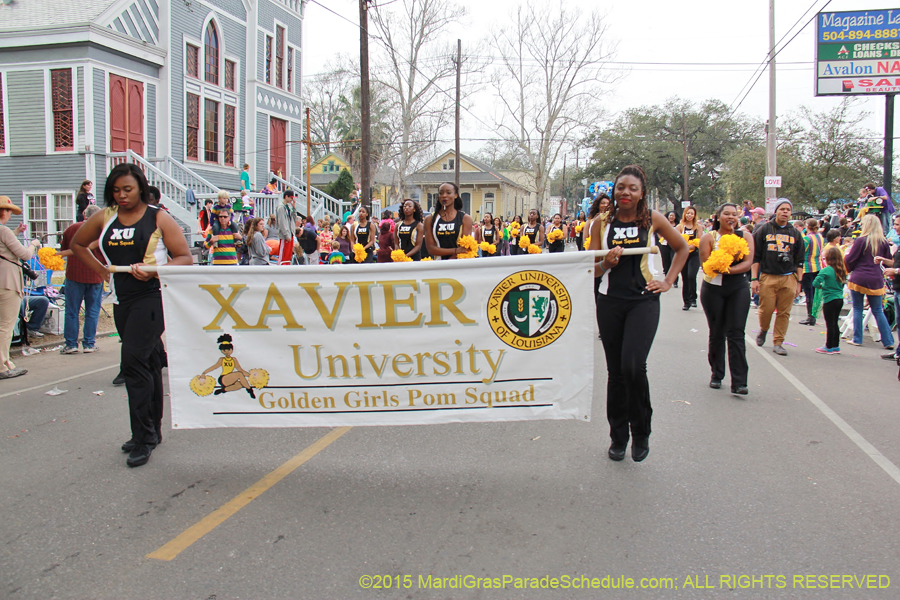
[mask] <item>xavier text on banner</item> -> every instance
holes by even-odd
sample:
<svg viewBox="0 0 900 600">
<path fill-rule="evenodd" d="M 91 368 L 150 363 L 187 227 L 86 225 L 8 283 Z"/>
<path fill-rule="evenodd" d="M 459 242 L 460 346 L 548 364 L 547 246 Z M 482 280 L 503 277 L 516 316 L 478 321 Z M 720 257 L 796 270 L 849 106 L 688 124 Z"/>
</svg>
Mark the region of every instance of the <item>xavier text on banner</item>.
<svg viewBox="0 0 900 600">
<path fill-rule="evenodd" d="M 573 252 L 479 260 L 287 267 L 160 267 L 166 325 L 172 422 L 174 428 L 385 425 L 538 419 L 589 419 L 592 396 L 594 331 L 593 256 Z"/>
</svg>

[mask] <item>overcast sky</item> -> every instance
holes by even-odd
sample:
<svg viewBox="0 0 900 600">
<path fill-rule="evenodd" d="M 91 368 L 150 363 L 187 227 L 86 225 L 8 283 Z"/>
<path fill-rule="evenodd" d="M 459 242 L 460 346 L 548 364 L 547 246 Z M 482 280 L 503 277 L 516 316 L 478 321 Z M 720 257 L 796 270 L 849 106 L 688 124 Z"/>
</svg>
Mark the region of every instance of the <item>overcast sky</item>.
<svg viewBox="0 0 900 600">
<path fill-rule="evenodd" d="M 680 3 L 669 0 L 631 0 L 606 4 L 592 0 L 565 0 L 568 11 L 579 6 L 585 15 L 595 8 L 606 12 L 611 34 L 618 40 L 617 62 L 630 64 L 615 66 L 629 72 L 607 92 L 608 106 L 613 113 L 632 107 L 661 104 L 672 95 L 698 102 L 714 97 L 733 107 L 743 98 L 742 90 L 758 64 L 766 59 L 768 48 L 768 0 L 725 2 L 721 0 L 689 0 Z M 358 58 L 358 3 L 354 0 L 310 0 L 306 8 L 304 52 L 304 79 L 321 72 L 327 60 L 336 52 Z M 779 116 L 805 105 L 822 112 L 839 102 L 833 97 L 814 97 L 814 23 L 809 23 L 777 57 L 777 107 Z M 842 0 L 775 0 L 776 41 L 790 32 L 785 41 L 813 16 L 827 5 L 826 12 L 839 11 L 898 8 L 900 0 L 894 3 Z M 462 39 L 463 54 L 489 35 L 490 27 L 502 25 L 518 0 L 461 0 L 469 11 L 464 25 L 447 32 L 447 41 Z M 739 111 L 764 120 L 768 117 L 768 73 L 764 73 L 739 107 Z M 883 135 L 885 96 L 863 98 L 857 108 L 873 113 L 866 125 L 878 136 Z M 464 111 L 461 138 L 484 138 L 496 135 Z M 476 105 L 471 111 L 487 122 L 489 93 L 485 93 L 487 102 Z M 462 141 L 462 152 L 475 151 L 482 142 Z M 691 63 L 727 63 L 708 66 Z M 323 5 L 346 18 L 330 13 Z"/>
</svg>

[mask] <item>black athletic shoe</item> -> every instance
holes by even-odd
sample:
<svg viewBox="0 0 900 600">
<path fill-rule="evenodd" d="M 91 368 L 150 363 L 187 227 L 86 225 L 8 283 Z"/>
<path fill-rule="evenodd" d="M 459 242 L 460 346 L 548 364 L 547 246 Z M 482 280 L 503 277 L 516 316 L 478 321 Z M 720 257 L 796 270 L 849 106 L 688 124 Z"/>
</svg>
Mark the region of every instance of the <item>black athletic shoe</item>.
<svg viewBox="0 0 900 600">
<path fill-rule="evenodd" d="M 760 331 L 756 339 L 757 346 L 763 346 L 765 343 L 767 335 L 767 331 Z"/>
<path fill-rule="evenodd" d="M 130 453 L 126 461 L 127 466 L 132 467 L 136 467 L 141 466 L 147 463 L 153 450 L 153 446 L 146 444 L 136 444 Z"/>
<path fill-rule="evenodd" d="M 616 445 L 614 442 L 610 447 L 608 451 L 608 455 L 611 460 L 616 461 L 621 461 L 625 458 L 626 445 Z"/>
<path fill-rule="evenodd" d="M 632 458 L 634 462 L 641 462 L 649 455 L 649 442 L 647 438 L 632 438 Z"/>
<path fill-rule="evenodd" d="M 718 379 L 712 378 L 709 383 L 709 387 L 713 389 L 720 389 L 722 385 L 722 381 Z"/>
<path fill-rule="evenodd" d="M 116 376 L 112 382 L 113 386 L 120 386 L 125 384 L 125 380 L 121 373 Z"/>
<path fill-rule="evenodd" d="M 682 309 L 683 311 L 687 311 L 691 308 L 690 304 L 685 304 Z"/>
<path fill-rule="evenodd" d="M 748 395 L 748 387 L 745 385 L 740 385 L 742 386 L 733 387 L 731 391 L 732 391 L 732 394 L 739 395 Z"/>
<path fill-rule="evenodd" d="M 691 307 L 693 308 L 697 308 L 697 303 L 698 302 L 694 301 L 691 303 Z"/>
</svg>

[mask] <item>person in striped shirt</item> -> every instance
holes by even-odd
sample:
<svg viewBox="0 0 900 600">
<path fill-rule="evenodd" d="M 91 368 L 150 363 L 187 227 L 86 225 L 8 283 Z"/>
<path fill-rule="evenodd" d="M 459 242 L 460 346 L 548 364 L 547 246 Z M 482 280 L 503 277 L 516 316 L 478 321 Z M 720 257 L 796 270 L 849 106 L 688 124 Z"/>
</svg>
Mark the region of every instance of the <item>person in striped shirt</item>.
<svg viewBox="0 0 900 600">
<path fill-rule="evenodd" d="M 212 265 L 238 265 L 238 258 L 236 250 L 236 241 L 240 241 L 242 237 L 237 226 L 231 222 L 231 212 L 223 211 L 216 215 L 219 224 L 218 233 L 214 235 L 212 231 L 208 234 L 206 242 L 206 247 L 211 249 Z"/>
<path fill-rule="evenodd" d="M 824 244 L 823 236 L 818 233 L 819 223 L 817 219 L 810 218 L 806 222 L 806 233 L 803 237 L 804 247 L 803 275 L 801 281 L 801 286 L 805 296 L 807 311 L 807 318 L 799 322 L 802 325 L 816 325 L 816 319 L 813 313 L 813 298 L 814 294 L 813 283 L 821 267 Z"/>
</svg>

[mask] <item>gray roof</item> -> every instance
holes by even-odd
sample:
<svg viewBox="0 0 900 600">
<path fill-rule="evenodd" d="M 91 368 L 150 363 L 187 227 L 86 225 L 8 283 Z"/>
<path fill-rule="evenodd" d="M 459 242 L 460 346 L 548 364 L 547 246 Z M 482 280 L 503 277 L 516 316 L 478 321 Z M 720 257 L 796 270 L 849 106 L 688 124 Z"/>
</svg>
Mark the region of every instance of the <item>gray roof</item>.
<svg viewBox="0 0 900 600">
<path fill-rule="evenodd" d="M 92 22 L 118 0 L 14 0 L 10 5 L 0 4 L 0 30 L 19 30 L 82 24 L 87 24 Z"/>
</svg>

